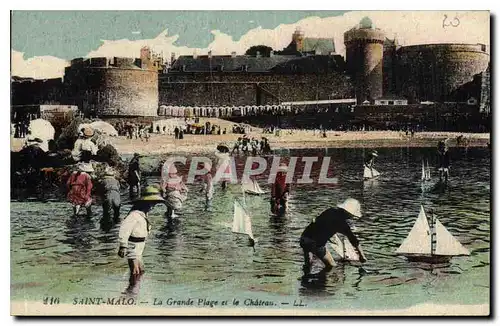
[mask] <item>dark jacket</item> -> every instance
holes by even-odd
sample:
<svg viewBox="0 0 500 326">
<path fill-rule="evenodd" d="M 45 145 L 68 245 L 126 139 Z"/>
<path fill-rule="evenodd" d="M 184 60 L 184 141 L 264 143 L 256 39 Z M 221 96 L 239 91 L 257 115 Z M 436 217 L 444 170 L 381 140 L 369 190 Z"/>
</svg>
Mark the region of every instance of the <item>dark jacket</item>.
<svg viewBox="0 0 500 326">
<path fill-rule="evenodd" d="M 325 246 L 329 239 L 337 233 L 341 233 L 347 237 L 353 246 L 358 246 L 359 241 L 352 231 L 346 220 L 351 217 L 347 212 L 342 209 L 334 207 L 326 210 L 317 217 L 314 222 L 310 223 L 303 232 L 301 236 L 311 239 L 315 241 L 317 246 Z"/>
<path fill-rule="evenodd" d="M 128 168 L 128 182 L 130 185 L 134 185 L 139 182 L 139 179 L 135 172 L 137 171 L 138 172 L 140 178 L 140 172 L 139 161 L 138 159 L 134 157 L 130 162 Z"/>
<path fill-rule="evenodd" d="M 450 162 L 449 151 L 447 150 L 445 151 L 438 151 L 439 156 L 439 167 L 442 168 L 448 168 L 450 164 Z"/>
</svg>

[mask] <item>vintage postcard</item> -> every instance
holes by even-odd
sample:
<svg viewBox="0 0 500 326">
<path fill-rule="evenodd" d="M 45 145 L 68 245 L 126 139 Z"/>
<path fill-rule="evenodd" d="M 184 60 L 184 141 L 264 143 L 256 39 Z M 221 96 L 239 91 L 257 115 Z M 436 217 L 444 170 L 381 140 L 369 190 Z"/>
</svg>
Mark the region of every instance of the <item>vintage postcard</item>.
<svg viewBox="0 0 500 326">
<path fill-rule="evenodd" d="M 401 316 L 489 316 L 491 292 L 491 168 L 490 13 L 486 11 L 449 11 L 11 11 L 11 198 L 10 209 L 11 315 L 22 315 L 265 316 Z"/>
</svg>

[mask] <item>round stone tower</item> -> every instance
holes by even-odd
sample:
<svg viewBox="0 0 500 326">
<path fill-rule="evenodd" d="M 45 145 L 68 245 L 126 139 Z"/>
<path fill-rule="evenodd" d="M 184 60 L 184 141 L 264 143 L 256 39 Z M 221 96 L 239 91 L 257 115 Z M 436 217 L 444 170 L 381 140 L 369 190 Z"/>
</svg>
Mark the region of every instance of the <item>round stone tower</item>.
<svg viewBox="0 0 500 326">
<path fill-rule="evenodd" d="M 354 80 L 357 103 L 360 104 L 366 100 L 370 101 L 382 97 L 383 93 L 383 46 L 385 39 L 385 35 L 380 29 L 376 29 L 369 17 L 364 17 L 357 26 L 344 33 L 344 43 L 346 47 L 346 60 L 348 72 Z"/>
<path fill-rule="evenodd" d="M 292 36 L 292 41 L 295 42 L 296 47 L 296 51 L 300 51 L 299 52 L 303 50 L 303 43 L 305 34 L 304 33 L 299 26 L 298 26 Z"/>
</svg>

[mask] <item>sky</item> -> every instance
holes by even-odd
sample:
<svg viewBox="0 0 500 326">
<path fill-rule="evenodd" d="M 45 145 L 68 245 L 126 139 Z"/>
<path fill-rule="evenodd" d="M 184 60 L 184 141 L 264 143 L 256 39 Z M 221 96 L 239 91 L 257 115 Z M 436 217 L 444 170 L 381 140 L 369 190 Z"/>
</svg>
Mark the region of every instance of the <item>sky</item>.
<svg viewBox="0 0 500 326">
<path fill-rule="evenodd" d="M 488 11 L 344 11 L 13 11 L 11 19 L 11 74 L 17 76 L 39 78 L 55 78 L 63 76 L 65 66 L 69 65 L 69 60 L 79 57 L 117 56 L 138 57 L 140 48 L 146 45 L 156 52 L 161 53 L 168 59 L 172 52 L 178 55 L 206 54 L 209 50 L 214 54 L 244 53 L 251 45 L 267 45 L 278 51 L 290 44 L 292 34 L 298 26 L 308 37 L 326 37 L 334 39 L 337 51 L 344 56 L 343 33 L 357 24 L 364 17 L 369 17 L 377 28 L 382 29 L 389 38 L 396 38 L 401 45 L 432 43 L 477 43 L 490 44 L 490 20 Z"/>
</svg>

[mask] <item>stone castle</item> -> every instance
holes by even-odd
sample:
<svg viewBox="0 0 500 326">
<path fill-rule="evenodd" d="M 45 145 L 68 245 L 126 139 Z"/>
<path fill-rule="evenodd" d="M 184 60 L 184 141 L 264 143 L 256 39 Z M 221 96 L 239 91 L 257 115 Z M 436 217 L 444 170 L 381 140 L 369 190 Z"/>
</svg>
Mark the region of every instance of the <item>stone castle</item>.
<svg viewBox="0 0 500 326">
<path fill-rule="evenodd" d="M 291 42 L 284 50 L 248 55 L 237 55 L 233 53 L 226 55 L 183 55 L 176 57 L 174 53 L 167 63 L 161 55 L 153 53 L 147 46 L 140 50 L 140 58 L 80 58 L 72 60 L 70 66 L 66 68 L 64 78 L 43 80 L 12 77 L 11 97 L 13 106 L 51 104 L 76 105 L 86 115 L 107 117 L 124 116 L 156 116 L 160 106 L 180 106 L 203 107 L 276 105 L 287 102 L 355 99 L 358 105 L 382 105 L 413 104 L 425 102 L 467 102 L 478 107 L 489 105 L 489 87 L 490 61 L 488 48 L 481 44 L 427 44 L 408 46 L 399 46 L 396 40 L 387 39 L 383 31 L 375 27 L 369 18 L 364 18 L 359 24 L 344 33 L 345 58 L 336 53 L 333 39 L 308 38 L 303 31 L 297 30 L 292 36 Z"/>
</svg>

